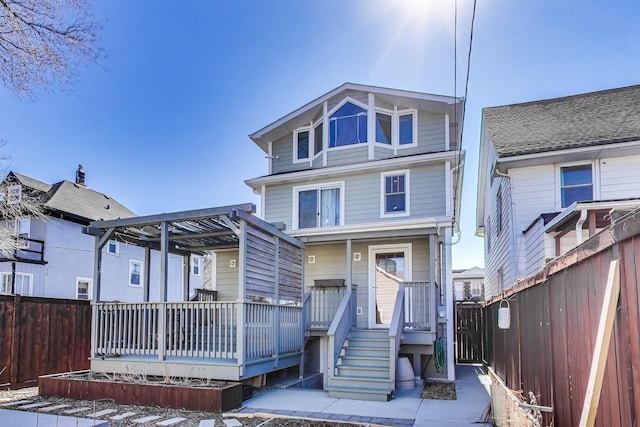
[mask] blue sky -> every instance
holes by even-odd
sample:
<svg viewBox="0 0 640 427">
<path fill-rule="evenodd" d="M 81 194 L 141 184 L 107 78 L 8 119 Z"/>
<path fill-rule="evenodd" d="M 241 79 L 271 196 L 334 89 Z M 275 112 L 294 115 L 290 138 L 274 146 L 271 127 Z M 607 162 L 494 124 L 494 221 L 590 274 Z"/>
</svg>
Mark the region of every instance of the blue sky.
<svg viewBox="0 0 640 427">
<path fill-rule="evenodd" d="M 100 65 L 80 68 L 76 84 L 66 90 L 40 91 L 34 100 L 19 99 L 0 86 L 0 138 L 4 140 L 5 167 L 50 183 L 73 178 L 78 164 L 85 165 L 88 186 L 110 195 L 141 215 L 222 205 L 257 200 L 243 181 L 267 173 L 267 160 L 247 135 L 347 81 L 454 96 L 454 0 L 396 1 L 360 0 L 295 1 L 134 1 L 112 0 L 97 2 L 94 15 L 104 25 L 100 42 L 107 56 Z M 483 265 L 483 240 L 474 236 L 477 168 L 481 108 L 567 95 L 640 83 L 640 3 L 628 1 L 611 2 L 562 0 L 478 0 L 463 145 L 467 153 L 461 216 L 462 238 L 454 247 L 454 269 Z M 472 0 L 458 0 L 458 47 L 457 96 L 463 95 Z"/>
</svg>

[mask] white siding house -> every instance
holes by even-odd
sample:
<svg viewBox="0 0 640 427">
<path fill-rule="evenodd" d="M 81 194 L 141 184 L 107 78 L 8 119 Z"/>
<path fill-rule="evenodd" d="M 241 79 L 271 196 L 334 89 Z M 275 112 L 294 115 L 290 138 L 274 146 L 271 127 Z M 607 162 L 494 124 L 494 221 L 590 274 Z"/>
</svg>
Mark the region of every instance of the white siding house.
<svg viewBox="0 0 640 427">
<path fill-rule="evenodd" d="M 640 98 L 640 86 L 627 87 L 553 99 L 483 109 L 478 187 L 477 224 L 476 234 L 485 237 L 486 288 L 488 296 L 494 296 L 524 277 L 541 271 L 547 261 L 572 249 L 611 222 L 611 210 L 630 209 L 640 204 L 640 173 L 637 166 L 640 162 L 640 112 L 637 108 Z"/>
<path fill-rule="evenodd" d="M 262 199 L 261 218 L 268 222 L 281 224 L 285 232 L 305 243 L 304 283 L 313 307 L 323 306 L 326 295 L 353 295 L 353 312 L 343 313 L 353 325 L 333 350 L 332 327 L 342 323 L 334 308 L 326 324 L 328 330 L 312 332 L 310 348 L 319 349 L 308 366 L 319 366 L 327 389 L 335 396 L 367 398 L 366 392 L 353 392 L 352 387 L 374 387 L 372 382 L 356 382 L 358 368 L 348 369 L 355 363 L 347 344 L 359 342 L 367 335 L 395 336 L 394 328 L 404 326 L 391 323 L 387 311 L 404 307 L 402 324 L 415 323 L 410 332 L 406 330 L 400 351 L 410 356 L 416 374 L 453 380 L 453 330 L 451 256 L 450 244 L 452 232 L 457 227 L 464 155 L 459 149 L 462 99 L 457 98 L 346 83 L 250 135 L 269 160 L 269 174 L 245 181 Z M 389 395 L 393 388 L 395 357 L 381 362 L 391 372 L 385 384 L 378 384 L 378 394 Z M 446 366 L 433 366 L 434 341 L 441 336 L 445 343 Z M 230 254 L 222 252 L 218 257 L 218 281 L 229 267 Z M 404 289 L 404 306 L 395 305 L 399 289 Z M 360 369 L 360 376 L 368 376 L 370 372 Z"/>
<path fill-rule="evenodd" d="M 113 219 L 132 217 L 134 213 L 110 197 L 84 186 L 84 174 L 77 174 L 76 182 L 64 181 L 54 184 L 48 184 L 15 172 L 10 172 L 4 180 L 21 186 L 24 192 L 36 194 L 41 198 L 45 218 L 26 218 L 4 221 L 3 226 L 16 228 L 19 235 L 26 239 L 24 250 L 18 250 L 11 256 L 0 256 L 0 292 L 44 297 L 92 299 L 94 279 L 95 238 L 82 233 L 92 220 Z M 140 263 L 144 258 L 144 249 L 120 240 L 116 237 L 102 250 L 104 263 L 103 274 L 112 286 L 102 289 L 102 297 L 107 300 L 144 301 L 144 282 Z M 171 256 L 169 269 L 173 283 L 182 283 L 183 267 L 183 257 Z M 202 271 L 191 269 L 191 291 L 202 286 Z M 151 253 L 151 265 L 159 264 L 158 253 Z M 191 263 L 202 263 L 201 256 L 195 255 Z"/>
</svg>

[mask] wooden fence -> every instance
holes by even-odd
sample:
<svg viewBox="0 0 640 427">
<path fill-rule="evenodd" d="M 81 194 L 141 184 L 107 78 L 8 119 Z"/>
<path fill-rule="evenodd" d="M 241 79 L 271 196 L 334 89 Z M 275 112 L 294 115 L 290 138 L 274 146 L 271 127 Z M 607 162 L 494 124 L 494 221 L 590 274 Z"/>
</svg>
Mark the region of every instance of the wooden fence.
<svg viewBox="0 0 640 427">
<path fill-rule="evenodd" d="M 91 307 L 89 301 L 31 297 L 22 297 L 18 295 L 0 295 L 0 385 L 17 386 L 37 380 L 38 376 L 61 372 L 89 369 L 90 340 L 91 332 Z"/>
<path fill-rule="evenodd" d="M 553 407 L 553 412 L 544 414 L 543 425 L 566 426 L 579 425 L 587 388 L 597 335 L 611 260 L 619 259 L 620 269 L 620 293 L 613 323 L 610 344 L 602 349 L 606 362 L 594 426 L 636 426 L 640 420 L 640 285 L 640 213 L 634 212 L 618 221 L 571 252 L 547 265 L 543 272 L 517 285 L 491 301 L 484 307 L 484 359 L 511 390 L 519 391 L 527 398 L 530 391 L 536 396 L 538 405 Z M 509 329 L 500 329 L 496 326 L 501 299 L 509 299 L 511 324 Z"/>
</svg>

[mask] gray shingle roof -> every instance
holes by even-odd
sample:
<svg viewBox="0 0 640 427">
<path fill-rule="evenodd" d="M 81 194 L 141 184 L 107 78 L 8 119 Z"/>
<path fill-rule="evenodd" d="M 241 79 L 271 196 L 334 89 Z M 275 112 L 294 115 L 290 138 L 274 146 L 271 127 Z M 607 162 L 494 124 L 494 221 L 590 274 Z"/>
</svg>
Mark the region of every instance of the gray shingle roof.
<svg viewBox="0 0 640 427">
<path fill-rule="evenodd" d="M 513 156 L 620 142 L 640 140 L 640 85 L 588 93 L 567 97 L 535 101 L 526 103 L 484 108 L 483 112 L 484 122 L 498 156 L 504 158 Z"/>
<path fill-rule="evenodd" d="M 97 220 L 112 220 L 137 216 L 136 214 L 115 200 L 108 196 L 84 186 L 76 184 L 67 180 L 51 185 L 15 172 L 9 172 L 7 179 L 13 178 L 19 181 L 22 185 L 47 194 L 44 198 L 44 207 L 49 210 L 72 216 L 76 220 L 88 223 Z"/>
<path fill-rule="evenodd" d="M 11 172 L 10 175 L 12 175 L 24 186 L 32 188 L 41 192 L 48 192 L 52 187 L 51 185 L 21 174 L 15 172 Z"/>
<path fill-rule="evenodd" d="M 54 185 L 54 189 L 49 199 L 45 204 L 45 207 L 54 210 L 67 213 L 91 220 L 110 220 L 137 216 L 127 208 L 108 196 L 83 186 L 67 181 L 63 181 Z"/>
</svg>

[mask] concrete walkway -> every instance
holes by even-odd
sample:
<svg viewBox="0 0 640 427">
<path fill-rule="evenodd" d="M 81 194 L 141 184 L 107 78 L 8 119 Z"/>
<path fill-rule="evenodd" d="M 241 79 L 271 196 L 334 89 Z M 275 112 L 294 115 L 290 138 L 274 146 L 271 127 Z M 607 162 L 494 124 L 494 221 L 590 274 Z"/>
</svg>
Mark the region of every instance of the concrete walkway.
<svg viewBox="0 0 640 427">
<path fill-rule="evenodd" d="M 62 416 L 32 412 L 4 409 L 0 409 L 0 425 L 16 427 L 104 427 L 108 427 L 109 423 L 104 421 L 93 419 L 78 418 L 71 416 Z"/>
<path fill-rule="evenodd" d="M 388 402 L 378 402 L 331 398 L 326 391 L 301 389 L 272 390 L 244 402 L 244 407 L 236 412 L 240 414 L 266 414 L 323 420 L 355 422 L 389 426 L 447 426 L 451 427 L 478 426 L 490 400 L 488 389 L 489 380 L 485 370 L 479 366 L 459 365 L 456 369 L 456 386 L 457 400 L 442 400 L 420 399 L 421 389 L 397 392 L 395 398 Z"/>
</svg>

